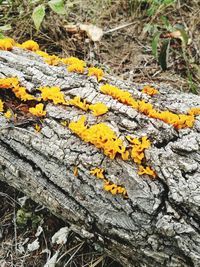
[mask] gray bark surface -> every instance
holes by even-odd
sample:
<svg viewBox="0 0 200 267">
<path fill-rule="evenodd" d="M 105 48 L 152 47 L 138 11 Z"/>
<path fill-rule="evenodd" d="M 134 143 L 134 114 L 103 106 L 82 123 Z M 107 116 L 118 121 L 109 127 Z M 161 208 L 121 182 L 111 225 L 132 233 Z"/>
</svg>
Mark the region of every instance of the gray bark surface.
<svg viewBox="0 0 200 267">
<path fill-rule="evenodd" d="M 66 98 L 78 95 L 92 103 L 103 102 L 110 108 L 108 113 L 96 118 L 90 113 L 86 113 L 78 108 L 59 105 L 47 104 L 46 108 L 48 115 L 43 119 L 41 132 L 36 133 L 32 124 L 27 121 L 20 125 L 15 125 L 0 115 L 0 179 L 28 195 L 35 201 L 44 205 L 55 214 L 69 223 L 78 234 L 105 248 L 106 252 L 116 258 L 127 267 L 151 267 L 170 266 L 177 267 L 200 266 L 200 116 L 196 117 L 194 127 L 179 130 L 159 120 L 151 119 L 131 108 L 122 104 L 108 96 L 101 94 L 99 90 L 99 84 L 94 77 L 67 72 L 65 66 L 50 66 L 44 63 L 42 59 L 32 52 L 15 49 L 11 52 L 0 50 L 0 77 L 18 76 L 22 85 L 32 92 L 40 86 L 60 86 Z M 138 176 L 137 167 L 131 160 L 125 161 L 118 157 L 114 161 L 104 155 L 101 150 L 90 144 L 85 143 L 68 129 L 60 124 L 60 120 L 76 120 L 83 114 L 87 114 L 87 120 L 89 124 L 104 122 L 114 129 L 120 138 L 130 135 L 141 136 L 147 135 L 152 143 L 151 147 L 144 152 L 148 163 L 156 172 L 158 177 L 154 180 L 147 176 Z M 128 83 L 108 76 L 104 80 L 123 89 L 130 90 L 135 98 L 149 101 L 158 109 L 182 113 L 186 112 L 189 108 L 200 105 L 200 97 L 174 90 L 164 83 L 159 85 L 160 94 L 152 98 L 141 93 L 142 85 Z M 128 192 L 128 199 L 123 199 L 120 195 L 114 196 L 103 189 L 102 180 L 96 178 L 90 174 L 90 169 L 96 166 L 106 169 L 108 179 L 118 184 L 123 184 Z M 75 165 L 78 166 L 78 177 L 73 174 Z"/>
</svg>

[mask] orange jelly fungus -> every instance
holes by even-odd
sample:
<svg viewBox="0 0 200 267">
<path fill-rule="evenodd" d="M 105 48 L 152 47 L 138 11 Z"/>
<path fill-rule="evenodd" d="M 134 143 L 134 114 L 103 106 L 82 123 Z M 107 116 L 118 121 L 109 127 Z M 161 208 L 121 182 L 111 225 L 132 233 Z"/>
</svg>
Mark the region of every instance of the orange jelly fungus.
<svg viewBox="0 0 200 267">
<path fill-rule="evenodd" d="M 40 132 L 41 130 L 41 126 L 38 124 L 36 124 L 35 127 L 36 132 Z"/>
<path fill-rule="evenodd" d="M 10 119 L 12 116 L 12 112 L 9 110 L 4 113 L 4 117 L 7 119 Z"/>
<path fill-rule="evenodd" d="M 127 197 L 127 193 L 126 189 L 122 186 L 117 185 L 109 181 L 105 178 L 104 172 L 105 170 L 101 168 L 97 168 L 97 167 L 93 169 L 90 172 L 90 174 L 95 176 L 100 179 L 103 179 L 103 186 L 104 190 L 111 193 L 112 195 L 121 194 L 125 197 Z"/>
<path fill-rule="evenodd" d="M 153 118 L 161 120 L 167 123 L 172 125 L 176 128 L 179 129 L 181 128 L 192 127 L 195 119 L 194 116 L 195 115 L 175 114 L 169 111 L 158 111 L 153 108 L 153 105 L 144 101 L 136 100 L 132 97 L 131 93 L 127 91 L 119 89 L 119 88 L 108 84 L 104 84 L 106 85 L 101 86 L 100 91 L 105 94 L 109 95 L 115 99 L 116 99 L 122 103 L 128 105 L 151 118 Z"/>
<path fill-rule="evenodd" d="M 90 171 L 90 174 L 95 176 L 100 179 L 104 179 L 105 178 L 104 174 L 103 174 L 105 170 L 101 168 L 97 168 L 97 167 L 93 169 Z"/>
<path fill-rule="evenodd" d="M 104 75 L 104 74 L 103 70 L 95 67 L 91 67 L 89 68 L 88 69 L 88 76 L 96 76 L 97 80 L 100 81 L 101 81 Z"/>
<path fill-rule="evenodd" d="M 39 50 L 38 51 L 37 49 L 36 54 L 44 58 L 45 63 L 49 64 L 50 65 L 57 66 L 60 62 L 61 61 L 59 57 L 55 55 L 50 55 L 46 52 Z"/>
<path fill-rule="evenodd" d="M 0 39 L 0 50 L 4 50 L 8 51 L 12 50 L 15 43 L 15 41 L 13 39 L 9 38 L 3 38 L 5 39 Z"/>
<path fill-rule="evenodd" d="M 19 81 L 18 78 L 12 77 L 10 78 L 0 78 L 0 88 L 9 89 L 10 89 L 19 85 Z"/>
<path fill-rule="evenodd" d="M 138 174 L 141 175 L 146 174 L 153 177 L 154 178 L 156 178 L 156 174 L 154 170 L 150 169 L 152 168 L 148 166 L 147 167 L 139 166 L 139 169 Z"/>
<path fill-rule="evenodd" d="M 95 116 L 99 116 L 105 114 L 108 110 L 107 106 L 105 104 L 101 103 L 100 102 L 95 104 L 91 104 L 91 105 L 86 102 L 86 100 L 80 100 L 82 99 L 78 96 L 75 96 L 75 97 L 67 102 L 70 106 L 71 105 L 75 106 L 85 111 L 89 110 L 93 111 L 93 115 Z"/>
<path fill-rule="evenodd" d="M 68 58 L 63 58 L 62 57 L 61 62 L 67 65 L 82 64 L 85 68 L 86 64 L 83 60 L 78 59 L 80 58 L 74 57 L 70 57 Z"/>
<path fill-rule="evenodd" d="M 26 92 L 26 88 L 19 85 L 19 81 L 18 78 L 12 77 L 10 78 L 0 78 L 0 88 L 9 89 L 11 89 L 13 93 L 14 93 L 16 97 L 23 101 L 31 100 L 35 100 L 36 99 L 33 95 L 29 94 Z"/>
<path fill-rule="evenodd" d="M 45 62 L 50 65 L 57 66 L 60 62 L 60 60 L 58 56 L 54 55 L 49 55 L 45 57 L 43 58 L 45 58 Z"/>
<path fill-rule="evenodd" d="M 65 64 L 68 65 L 69 65 L 67 69 L 70 73 L 71 72 L 84 73 L 85 68 L 86 64 L 84 61 L 79 59 L 75 57 L 71 57 L 67 58 L 61 58 L 60 61 Z"/>
<path fill-rule="evenodd" d="M 42 117 L 46 115 L 46 111 L 44 109 L 44 105 L 41 103 L 38 104 L 34 107 L 33 108 L 29 108 L 29 112 L 35 116 L 38 117 Z"/>
<path fill-rule="evenodd" d="M 142 161 L 144 157 L 144 150 L 150 147 L 150 142 L 147 138 L 146 136 L 142 137 L 141 139 L 135 138 L 131 138 L 128 136 L 127 135 L 127 139 L 131 144 L 132 149 L 131 152 L 131 157 L 135 163 L 140 164 L 141 164 Z"/>
<path fill-rule="evenodd" d="M 92 104 L 94 105 L 89 105 L 89 109 L 93 111 L 93 115 L 95 116 L 99 116 L 104 114 L 107 113 L 108 109 L 108 108 L 105 104 L 98 102 L 100 103 Z"/>
<path fill-rule="evenodd" d="M 37 89 L 41 91 L 41 98 L 45 101 L 49 100 L 53 101 L 54 104 L 67 104 L 67 102 L 65 100 L 63 92 L 61 92 L 60 87 L 39 87 L 41 88 Z"/>
<path fill-rule="evenodd" d="M 12 90 L 17 98 L 21 99 L 23 101 L 32 100 L 36 100 L 36 99 L 33 95 L 29 94 L 26 92 L 26 88 L 24 87 L 17 86 L 12 89 Z"/>
<path fill-rule="evenodd" d="M 49 57 L 49 54 L 46 52 L 39 50 L 37 50 L 36 53 L 38 55 L 45 58 L 45 57 Z"/>
<path fill-rule="evenodd" d="M 75 96 L 74 98 L 68 101 L 68 104 L 71 105 L 75 106 L 85 111 L 87 111 L 89 107 L 89 104 L 86 103 L 86 100 L 83 100 L 83 102 L 79 96 Z"/>
<path fill-rule="evenodd" d="M 39 46 L 38 43 L 32 40 L 28 40 L 24 42 L 20 45 L 19 46 L 19 47 L 32 51 L 36 52 L 35 51 L 39 50 Z"/>
<path fill-rule="evenodd" d="M 81 63 L 74 63 L 76 64 L 69 65 L 67 69 L 69 72 L 73 72 L 82 73 L 84 72 L 84 65 Z"/>
<path fill-rule="evenodd" d="M 123 160 L 127 160 L 129 155 L 129 153 L 126 149 L 123 144 L 123 142 L 121 139 L 117 138 L 114 132 L 109 126 L 104 123 L 95 124 L 90 127 L 85 126 L 86 117 L 82 116 L 77 122 L 70 122 L 68 126 L 70 130 L 76 134 L 84 141 L 90 143 L 94 145 L 98 148 L 103 149 L 105 155 L 111 158 L 112 159 L 114 159 L 117 154 L 120 154 Z"/>
<path fill-rule="evenodd" d="M 122 186 L 120 186 L 110 182 L 111 181 L 105 181 L 104 186 L 104 190 L 105 190 L 111 193 L 112 195 L 121 194 L 125 197 L 127 197 L 127 190 Z"/>
<path fill-rule="evenodd" d="M 4 103 L 0 98 L 0 112 L 3 112 L 4 108 Z"/>
<path fill-rule="evenodd" d="M 190 109 L 188 113 L 189 114 L 195 116 L 196 116 L 200 115 L 200 107 L 194 107 Z"/>
<path fill-rule="evenodd" d="M 151 96 L 158 94 L 160 92 L 158 90 L 154 88 L 147 85 L 143 87 L 142 92 L 143 93 L 147 94 Z"/>
</svg>

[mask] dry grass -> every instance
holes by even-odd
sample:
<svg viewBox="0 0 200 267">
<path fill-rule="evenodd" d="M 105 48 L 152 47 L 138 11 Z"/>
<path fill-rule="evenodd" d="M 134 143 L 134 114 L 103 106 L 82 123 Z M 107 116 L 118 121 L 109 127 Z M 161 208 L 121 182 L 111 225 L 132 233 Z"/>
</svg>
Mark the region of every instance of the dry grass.
<svg viewBox="0 0 200 267">
<path fill-rule="evenodd" d="M 200 80 L 200 69 L 198 68 L 200 60 L 200 44 L 199 40 L 200 28 L 200 21 L 199 17 L 200 5 L 198 0 L 189 1 L 177 0 L 175 5 L 165 8 L 158 9 L 152 17 L 147 16 L 147 11 L 149 6 L 145 1 L 137 0 L 100 0 L 96 1 L 82 0 L 72 0 L 66 2 L 66 16 L 60 16 L 51 11 L 47 6 L 46 11 L 46 15 L 40 31 L 36 32 L 31 18 L 31 14 L 34 7 L 27 5 L 27 1 L 13 1 L 13 5 L 10 9 L 5 5 L 1 5 L 1 10 L 6 16 L 0 18 L 0 23 L 4 24 L 9 22 L 12 26 L 12 30 L 6 33 L 18 41 L 22 41 L 32 38 L 36 40 L 40 43 L 42 49 L 46 49 L 48 52 L 65 56 L 77 56 L 84 59 L 94 65 L 99 65 L 111 73 L 119 76 L 130 81 L 134 80 L 138 82 L 144 81 L 155 82 L 165 81 L 184 90 L 190 90 L 190 84 L 187 70 L 189 67 L 194 84 L 198 87 Z M 184 26 L 188 34 L 192 41 L 187 47 L 188 63 L 186 64 L 180 47 L 180 43 L 175 41 L 176 48 L 171 50 L 169 58 L 168 69 L 166 72 L 162 72 L 153 55 L 151 46 L 152 34 L 143 32 L 146 24 L 157 25 L 161 32 L 166 32 L 163 27 L 161 16 L 166 16 L 173 27 L 176 23 Z M 75 25 L 81 23 L 92 23 L 102 28 L 105 32 L 116 27 L 130 22 L 134 23 L 132 25 L 104 35 L 99 43 L 94 43 L 84 34 L 80 32 L 73 33 L 66 31 L 66 26 L 70 24 Z M 180 83 L 177 84 L 177 77 Z"/>
<path fill-rule="evenodd" d="M 51 254 L 51 257 L 58 251 L 56 267 L 62 267 L 66 266 L 75 267 L 118 267 L 122 266 L 112 259 L 106 256 L 100 247 L 92 246 L 87 240 L 83 240 L 76 234 L 71 231 L 66 244 L 53 244 L 51 238 L 60 228 L 67 226 L 63 221 L 50 214 L 47 210 L 28 199 L 22 208 L 21 205 L 23 198 L 23 194 L 1 182 L 0 185 L 1 188 L 0 197 L 0 267 L 43 267 L 47 261 L 48 258 Z M 37 250 L 30 252 L 27 245 L 31 243 L 36 239 L 35 235 L 39 225 L 43 230 L 38 239 L 39 243 L 39 247 Z M 18 215 L 20 210 L 23 210 L 24 218 L 31 212 L 31 217 L 26 221 L 21 220 Z"/>
<path fill-rule="evenodd" d="M 110 72 L 129 79 L 156 81 L 169 77 L 169 72 L 165 73 L 161 73 L 160 68 L 152 55 L 151 43 L 152 35 L 144 33 L 145 24 L 158 25 L 162 33 L 163 29 L 161 15 L 166 16 L 172 25 L 179 24 L 183 25 L 187 31 L 192 41 L 191 45 L 187 46 L 187 52 L 191 63 L 198 63 L 200 60 L 200 44 L 199 40 L 200 28 L 200 21 L 199 17 L 200 5 L 199 1 L 184 1 L 178 0 L 174 6 L 159 10 L 151 17 L 147 16 L 148 4 L 140 0 L 116 0 L 118 1 L 106 0 L 91 1 L 87 0 L 72 0 L 66 2 L 66 15 L 62 17 L 54 13 L 47 7 L 45 19 L 39 32 L 36 32 L 31 18 L 31 14 L 34 6 L 27 5 L 27 1 L 13 1 L 13 5 L 10 9 L 5 5 L 1 5 L 1 11 L 7 15 L 0 19 L 1 24 L 10 23 L 13 29 L 7 33 L 18 41 L 23 41 L 32 38 L 37 40 L 43 49 L 47 49 L 49 52 L 66 56 L 73 55 L 83 58 L 93 64 L 100 64 L 105 65 Z M 85 34 L 79 33 L 71 33 L 65 30 L 66 25 L 84 23 L 92 23 L 99 26 L 105 31 L 127 23 L 133 22 L 132 26 L 107 34 L 105 34 L 100 42 L 95 44 L 89 40 Z M 174 74 L 174 80 L 177 81 L 177 74 L 185 78 L 186 88 L 188 83 L 183 57 L 178 48 L 175 51 L 170 53 L 169 69 L 171 78 Z M 193 69 L 194 79 L 197 84 L 200 78 Z M 181 87 L 184 82 L 181 80 Z"/>
</svg>

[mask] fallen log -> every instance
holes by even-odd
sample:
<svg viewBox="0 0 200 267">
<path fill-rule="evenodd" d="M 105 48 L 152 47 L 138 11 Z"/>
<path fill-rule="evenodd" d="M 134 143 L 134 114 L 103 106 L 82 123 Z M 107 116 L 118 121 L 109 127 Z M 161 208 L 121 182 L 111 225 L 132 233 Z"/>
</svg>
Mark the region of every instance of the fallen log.
<svg viewBox="0 0 200 267">
<path fill-rule="evenodd" d="M 165 110 L 177 114 L 186 114 L 189 109 L 200 106 L 200 97 L 175 90 L 165 84 L 159 84 L 159 94 L 152 97 L 141 92 L 143 85 L 128 83 L 106 75 L 99 83 L 95 77 L 66 71 L 66 65 L 51 66 L 45 63 L 41 57 L 32 52 L 15 47 L 12 51 L 0 51 L 0 78 L 7 77 L 18 77 L 21 85 L 27 88 L 30 94 L 39 95 L 36 89 L 42 86 L 59 86 L 64 94 L 66 99 L 79 96 L 91 104 L 102 102 L 109 108 L 108 112 L 101 116 L 94 117 L 91 112 L 82 110 L 75 106 L 55 105 L 50 101 L 45 102 L 46 117 L 39 119 L 31 115 L 22 104 L 21 109 L 11 102 L 19 111 L 18 119 L 8 120 L 0 112 L 0 180 L 5 182 L 23 192 L 37 202 L 44 205 L 59 217 L 67 221 L 78 234 L 103 247 L 108 254 L 114 256 L 125 266 L 186 266 L 200 266 L 200 116 L 196 116 L 192 127 L 176 128 L 173 124 L 167 123 L 160 119 L 151 118 L 144 113 L 103 93 L 99 89 L 102 84 L 108 83 L 130 92 L 133 97 L 139 101 L 144 100 L 152 104 L 156 110 Z M 137 137 L 139 141 L 146 135 L 152 145 L 143 151 L 146 166 L 150 166 L 156 173 L 156 178 L 138 174 L 138 166 L 133 159 L 124 160 L 118 152 L 113 159 L 104 153 L 104 149 L 96 147 L 94 143 L 84 141 L 68 127 L 70 121 L 77 122 L 82 115 L 86 115 L 88 127 L 95 124 L 104 123 L 112 130 L 130 152 L 134 144 L 130 144 L 126 136 Z M 126 189 L 127 194 L 116 194 L 120 191 L 105 190 L 105 179 L 99 179 L 90 173 L 95 168 L 102 169 L 108 185 L 116 185 Z M 35 125 L 40 123 L 41 129 L 38 133 L 35 129 Z M 5 91 L 0 91 L 0 98 L 4 97 Z"/>
</svg>

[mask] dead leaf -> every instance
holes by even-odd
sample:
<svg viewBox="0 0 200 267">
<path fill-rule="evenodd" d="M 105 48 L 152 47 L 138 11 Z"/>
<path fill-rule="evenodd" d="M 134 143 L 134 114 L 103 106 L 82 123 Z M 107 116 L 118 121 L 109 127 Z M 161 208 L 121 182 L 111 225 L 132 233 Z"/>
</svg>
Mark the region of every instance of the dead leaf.
<svg viewBox="0 0 200 267">
<path fill-rule="evenodd" d="M 80 24 L 79 26 L 80 30 L 86 32 L 87 36 L 93 41 L 95 42 L 100 41 L 103 35 L 103 30 L 100 28 L 92 24 Z"/>
<path fill-rule="evenodd" d="M 74 176 L 78 176 L 78 167 L 76 165 L 74 168 Z"/>
<path fill-rule="evenodd" d="M 181 33 L 178 29 L 177 31 L 171 32 L 172 33 L 163 34 L 163 37 L 166 38 L 173 38 L 180 39 L 181 37 Z"/>
<path fill-rule="evenodd" d="M 79 31 L 79 27 L 76 25 L 66 25 L 63 27 L 67 30 L 66 31 L 73 34 L 78 32 Z"/>
<path fill-rule="evenodd" d="M 32 242 L 33 243 L 28 244 L 27 248 L 29 252 L 35 251 L 36 250 L 40 248 L 40 243 L 39 245 L 38 237 L 37 239 Z"/>
<path fill-rule="evenodd" d="M 191 40 L 185 30 L 177 30 L 175 31 L 170 33 L 164 34 L 160 37 L 165 38 L 171 38 L 180 39 L 184 45 L 188 45 L 191 44 Z"/>
<path fill-rule="evenodd" d="M 70 228 L 68 227 L 62 227 L 64 228 L 60 228 L 53 236 L 52 239 L 52 243 L 55 244 L 55 243 L 60 244 L 64 244 L 68 241 L 67 240 L 70 230 Z"/>
</svg>

